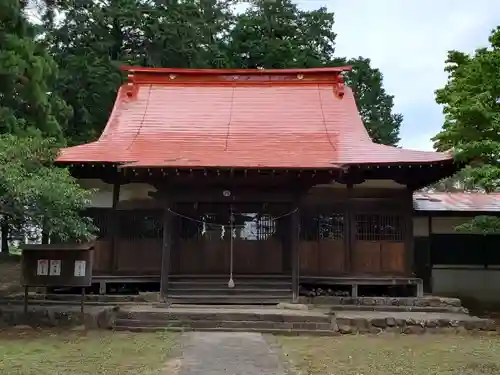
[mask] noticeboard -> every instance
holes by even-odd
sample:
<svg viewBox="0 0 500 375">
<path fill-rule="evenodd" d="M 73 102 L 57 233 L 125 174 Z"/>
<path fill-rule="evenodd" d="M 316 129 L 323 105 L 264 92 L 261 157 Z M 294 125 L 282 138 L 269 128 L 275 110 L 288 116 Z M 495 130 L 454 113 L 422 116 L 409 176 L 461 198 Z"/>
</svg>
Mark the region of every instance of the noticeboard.
<svg viewBox="0 0 500 375">
<path fill-rule="evenodd" d="M 91 285 L 92 279 L 92 257 L 93 243 L 75 244 L 26 245 L 22 246 L 21 277 L 21 285 L 27 287 L 86 287 Z"/>
</svg>

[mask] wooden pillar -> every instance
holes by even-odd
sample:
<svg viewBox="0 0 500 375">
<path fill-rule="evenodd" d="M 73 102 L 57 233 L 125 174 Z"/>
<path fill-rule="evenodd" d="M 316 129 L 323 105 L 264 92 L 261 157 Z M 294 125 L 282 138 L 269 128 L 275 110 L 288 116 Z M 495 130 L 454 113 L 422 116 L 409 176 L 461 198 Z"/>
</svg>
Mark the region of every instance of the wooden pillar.
<svg viewBox="0 0 500 375">
<path fill-rule="evenodd" d="M 344 216 L 345 214 L 344 221 L 345 219 L 344 233 L 345 239 L 344 237 L 345 260 L 344 267 L 346 274 L 352 274 L 352 266 L 354 263 L 353 257 L 353 253 L 352 249 L 354 244 L 355 238 L 355 218 L 352 207 L 353 184 L 347 184 L 347 203 L 345 207 Z"/>
<path fill-rule="evenodd" d="M 293 302 L 297 302 L 299 297 L 300 275 L 300 263 L 299 242 L 300 220 L 300 211 L 297 206 L 297 210 L 291 214 L 290 242 L 289 242 L 291 258 L 292 258 L 292 290 Z"/>
<path fill-rule="evenodd" d="M 161 275 L 161 287 L 160 291 L 161 299 L 165 302 L 167 302 L 168 288 L 169 276 L 170 272 L 171 254 L 173 242 L 173 216 L 169 210 L 170 206 L 167 202 L 164 213 L 163 218 L 163 231 L 162 252 Z"/>
<path fill-rule="evenodd" d="M 415 274 L 414 265 L 414 247 L 413 224 L 413 193 L 409 188 L 407 191 L 408 193 L 405 198 L 404 211 L 403 215 L 405 223 L 404 231 L 405 239 L 406 267 L 406 274 L 410 276 Z"/>
<path fill-rule="evenodd" d="M 117 268 L 119 254 L 119 250 L 117 247 L 118 243 L 119 229 L 119 213 L 117 209 L 120 193 L 121 184 L 118 182 L 113 183 L 112 200 L 112 208 L 110 218 L 110 248 L 111 254 L 109 259 L 110 263 L 108 269 L 112 275 Z"/>
</svg>

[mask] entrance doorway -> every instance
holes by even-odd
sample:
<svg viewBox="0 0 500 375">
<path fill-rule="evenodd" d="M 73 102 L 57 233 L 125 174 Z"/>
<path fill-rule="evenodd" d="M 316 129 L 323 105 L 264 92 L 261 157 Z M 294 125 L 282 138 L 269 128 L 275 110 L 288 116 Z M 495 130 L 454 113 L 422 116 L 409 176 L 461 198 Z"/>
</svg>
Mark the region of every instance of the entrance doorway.
<svg viewBox="0 0 500 375">
<path fill-rule="evenodd" d="M 234 275 L 274 275 L 289 274 L 290 270 L 289 244 L 288 237 L 290 221 L 290 206 L 283 204 L 269 204 L 207 203 L 191 204 L 178 204 L 173 212 L 176 223 L 178 236 L 173 250 L 172 273 L 182 275 L 228 275 L 232 269 Z"/>
</svg>

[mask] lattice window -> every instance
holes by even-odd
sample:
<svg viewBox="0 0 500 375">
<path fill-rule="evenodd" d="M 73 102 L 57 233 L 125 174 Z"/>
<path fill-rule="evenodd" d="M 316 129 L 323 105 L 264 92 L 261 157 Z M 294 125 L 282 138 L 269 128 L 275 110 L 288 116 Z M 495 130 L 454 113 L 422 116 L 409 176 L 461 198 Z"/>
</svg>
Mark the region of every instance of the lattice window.
<svg viewBox="0 0 500 375">
<path fill-rule="evenodd" d="M 135 239 L 157 239 L 162 238 L 163 232 L 163 212 L 159 210 L 125 210 L 121 211 L 118 211 L 119 223 L 119 236 L 124 239 L 134 240 Z"/>
<path fill-rule="evenodd" d="M 357 240 L 377 241 L 377 240 L 400 241 L 404 240 L 404 221 L 402 216 L 398 215 L 363 214 L 355 214 L 355 234 Z"/>
<path fill-rule="evenodd" d="M 181 238 L 186 239 L 193 239 L 207 241 L 218 241 L 222 239 L 229 239 L 231 229 L 230 220 L 230 212 L 222 214 L 213 214 L 209 213 L 191 217 L 179 217 L 180 233 Z M 274 219 L 268 215 L 262 215 L 255 213 L 233 213 L 233 235 L 235 239 L 252 240 L 265 240 L 272 236 L 276 233 L 276 224 Z"/>
<path fill-rule="evenodd" d="M 339 240 L 344 238 L 344 215 L 335 213 L 333 214 L 327 215 L 309 216 L 305 215 L 301 217 L 301 221 L 300 236 L 301 240 L 310 241 L 318 241 L 324 239 L 337 239 Z"/>
<path fill-rule="evenodd" d="M 276 232 L 276 222 L 272 216 L 265 214 L 262 215 L 257 213 L 240 213 L 234 215 L 236 230 L 236 237 L 240 239 L 249 240 L 266 240 L 273 236 Z"/>
</svg>

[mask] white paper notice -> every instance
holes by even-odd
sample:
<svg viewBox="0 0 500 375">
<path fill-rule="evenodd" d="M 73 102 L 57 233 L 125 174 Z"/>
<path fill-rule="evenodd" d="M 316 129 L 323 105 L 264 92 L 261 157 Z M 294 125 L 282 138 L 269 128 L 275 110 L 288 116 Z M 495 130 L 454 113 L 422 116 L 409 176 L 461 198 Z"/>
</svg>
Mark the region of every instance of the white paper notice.
<svg viewBox="0 0 500 375">
<path fill-rule="evenodd" d="M 49 269 L 49 261 L 45 259 L 41 259 L 37 261 L 37 275 L 46 276 L 48 275 Z"/>
<path fill-rule="evenodd" d="M 54 276 L 60 276 L 61 272 L 61 260 L 50 260 L 50 266 L 49 275 Z"/>
<path fill-rule="evenodd" d="M 74 272 L 74 276 L 77 277 L 83 277 L 85 276 L 86 266 L 86 261 L 78 260 L 76 260 L 75 263 Z"/>
</svg>

